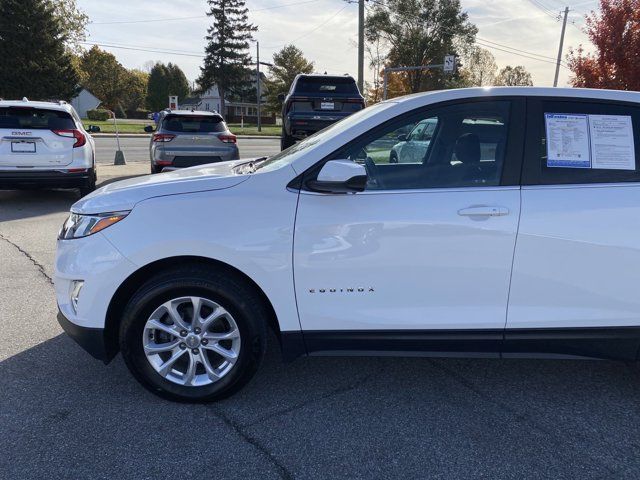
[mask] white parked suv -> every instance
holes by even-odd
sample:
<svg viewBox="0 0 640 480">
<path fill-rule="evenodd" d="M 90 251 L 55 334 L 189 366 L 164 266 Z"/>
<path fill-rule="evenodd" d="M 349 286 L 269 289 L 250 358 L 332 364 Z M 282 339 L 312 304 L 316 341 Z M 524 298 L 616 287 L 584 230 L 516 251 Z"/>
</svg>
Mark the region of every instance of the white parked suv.
<svg viewBox="0 0 640 480">
<path fill-rule="evenodd" d="M 81 120 L 73 107 L 66 102 L 42 102 L 30 101 L 26 98 L 21 101 L 8 101 L 0 100 L 0 188 L 32 188 L 36 187 L 79 188 L 82 197 L 96 189 L 95 143 L 93 139 L 84 128 Z"/>
<path fill-rule="evenodd" d="M 414 95 L 373 105 L 270 158 L 226 162 L 110 184 L 77 202 L 59 235 L 55 279 L 60 325 L 92 355 L 108 363 L 119 350 L 134 376 L 149 390 L 167 398 L 184 401 L 212 401 L 232 394 L 251 378 L 263 357 L 268 328 L 277 333 L 285 359 L 306 355 L 411 355 L 503 357 L 590 357 L 636 361 L 640 345 L 640 94 L 634 92 L 533 88 L 459 89 Z M 421 161 L 390 163 L 391 140 L 426 119 L 437 123 Z"/>
</svg>

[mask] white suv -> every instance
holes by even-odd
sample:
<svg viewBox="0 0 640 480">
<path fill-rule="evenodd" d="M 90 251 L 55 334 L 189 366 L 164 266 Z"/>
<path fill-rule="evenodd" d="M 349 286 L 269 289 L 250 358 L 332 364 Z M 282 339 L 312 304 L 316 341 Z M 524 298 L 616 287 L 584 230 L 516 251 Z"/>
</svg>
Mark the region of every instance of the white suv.
<svg viewBox="0 0 640 480">
<path fill-rule="evenodd" d="M 271 158 L 227 162 L 111 184 L 76 203 L 59 236 L 55 280 L 60 324 L 91 354 L 107 362 L 120 350 L 133 375 L 152 392 L 179 401 L 210 401 L 230 395 L 250 379 L 263 358 L 268 327 L 276 331 L 286 360 L 303 355 L 402 355 L 637 359 L 640 341 L 640 94 L 634 92 L 529 88 L 493 88 L 443 91 L 406 97 L 368 107 Z M 396 138 L 427 118 L 436 126 L 420 162 L 389 162 Z"/>
<path fill-rule="evenodd" d="M 21 101 L 0 101 L 0 188 L 40 187 L 79 188 L 82 196 L 96 190 L 95 145 L 93 139 L 84 128 L 81 120 L 72 106 L 65 102 L 43 102 L 29 101 L 25 98 Z"/>
</svg>

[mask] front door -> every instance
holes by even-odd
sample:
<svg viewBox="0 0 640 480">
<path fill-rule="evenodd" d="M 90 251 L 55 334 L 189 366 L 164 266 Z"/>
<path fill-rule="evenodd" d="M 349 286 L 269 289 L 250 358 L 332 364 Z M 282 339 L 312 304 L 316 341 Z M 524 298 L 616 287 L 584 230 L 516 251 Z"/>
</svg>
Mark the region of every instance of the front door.
<svg viewBox="0 0 640 480">
<path fill-rule="evenodd" d="M 455 330 L 492 332 L 500 340 L 504 328 L 512 263 L 520 209 L 519 171 L 521 163 L 523 133 L 509 127 L 520 123 L 523 110 L 521 102 L 503 99 L 432 107 L 403 116 L 352 142 L 329 158 L 346 158 L 366 164 L 370 180 L 365 191 L 357 194 L 320 194 L 302 189 L 297 213 L 294 250 L 295 285 L 301 323 L 309 347 L 313 334 L 348 334 L 360 339 L 384 333 L 403 335 L 415 332 Z M 400 132 L 427 118 L 437 122 L 433 137 L 418 163 L 389 163 L 389 155 Z"/>
</svg>

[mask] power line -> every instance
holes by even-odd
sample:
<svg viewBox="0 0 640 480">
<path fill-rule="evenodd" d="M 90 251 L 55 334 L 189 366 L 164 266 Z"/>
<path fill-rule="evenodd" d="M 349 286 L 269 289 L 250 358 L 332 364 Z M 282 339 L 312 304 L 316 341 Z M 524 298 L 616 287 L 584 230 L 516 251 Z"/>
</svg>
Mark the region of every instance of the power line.
<svg viewBox="0 0 640 480">
<path fill-rule="evenodd" d="M 121 45 L 114 44 L 94 42 L 79 42 L 80 44 L 90 46 L 97 46 L 105 48 L 113 48 L 126 50 L 141 51 L 145 52 L 166 54 L 173 55 L 192 57 L 204 58 L 205 54 L 187 53 L 188 52 L 171 51 L 149 48 L 129 46 L 120 44 Z"/>
<path fill-rule="evenodd" d="M 486 48 L 492 49 L 500 51 L 514 55 L 530 59 L 538 61 L 552 64 L 556 65 L 556 61 L 548 60 L 543 59 L 521 53 L 517 53 L 509 50 L 492 45 L 488 44 L 484 44 L 483 42 L 477 40 L 476 42 Z M 561 67 L 568 68 L 567 66 L 561 63 Z"/>
<path fill-rule="evenodd" d="M 476 41 L 480 40 L 479 41 L 492 44 L 497 46 L 506 48 L 525 54 L 540 57 L 546 59 L 553 60 L 555 64 L 555 58 L 553 57 L 544 55 L 529 51 L 523 50 L 513 47 L 478 37 L 476 37 Z"/>
<path fill-rule="evenodd" d="M 308 31 L 304 34 L 294 39 L 288 41 L 284 44 L 277 45 L 264 47 L 262 48 L 270 49 L 274 49 L 282 47 L 288 44 L 293 44 L 298 41 L 304 38 L 313 33 L 322 27 L 330 21 L 337 16 L 349 6 L 348 4 L 341 8 L 332 15 L 325 20 L 320 24 Z"/>
<path fill-rule="evenodd" d="M 189 20 L 197 19 L 208 18 L 208 15 L 197 15 L 199 16 L 179 17 L 152 19 L 141 20 L 121 21 L 97 22 L 90 22 L 90 25 L 104 25 L 127 24 L 152 23 L 159 22 L 165 22 Z M 306 0 L 304 1 L 291 3 L 256 9 L 249 9 L 249 13 L 254 13 L 269 10 L 284 8 L 292 6 L 301 5 L 317 2 L 321 0 Z"/>
</svg>

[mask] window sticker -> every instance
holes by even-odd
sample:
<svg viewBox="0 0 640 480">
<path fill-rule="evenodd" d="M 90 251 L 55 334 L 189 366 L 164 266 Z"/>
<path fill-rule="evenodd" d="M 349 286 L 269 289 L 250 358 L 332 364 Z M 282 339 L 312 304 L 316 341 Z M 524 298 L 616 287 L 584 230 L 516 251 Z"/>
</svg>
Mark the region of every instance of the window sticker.
<svg viewBox="0 0 640 480">
<path fill-rule="evenodd" d="M 607 115 L 589 115 L 590 138 L 591 148 L 592 168 L 597 169 L 631 170 L 635 170 L 635 152 L 632 121 L 631 116 Z"/>
<path fill-rule="evenodd" d="M 588 119 L 587 115 L 571 114 L 554 114 L 546 113 L 545 118 L 547 138 L 547 167 L 591 168 Z"/>
<path fill-rule="evenodd" d="M 545 113 L 545 119 L 547 146 L 547 167 L 581 168 L 619 170 L 635 170 L 636 166 L 632 119 L 631 116 L 615 115 L 598 115 Z"/>
</svg>

